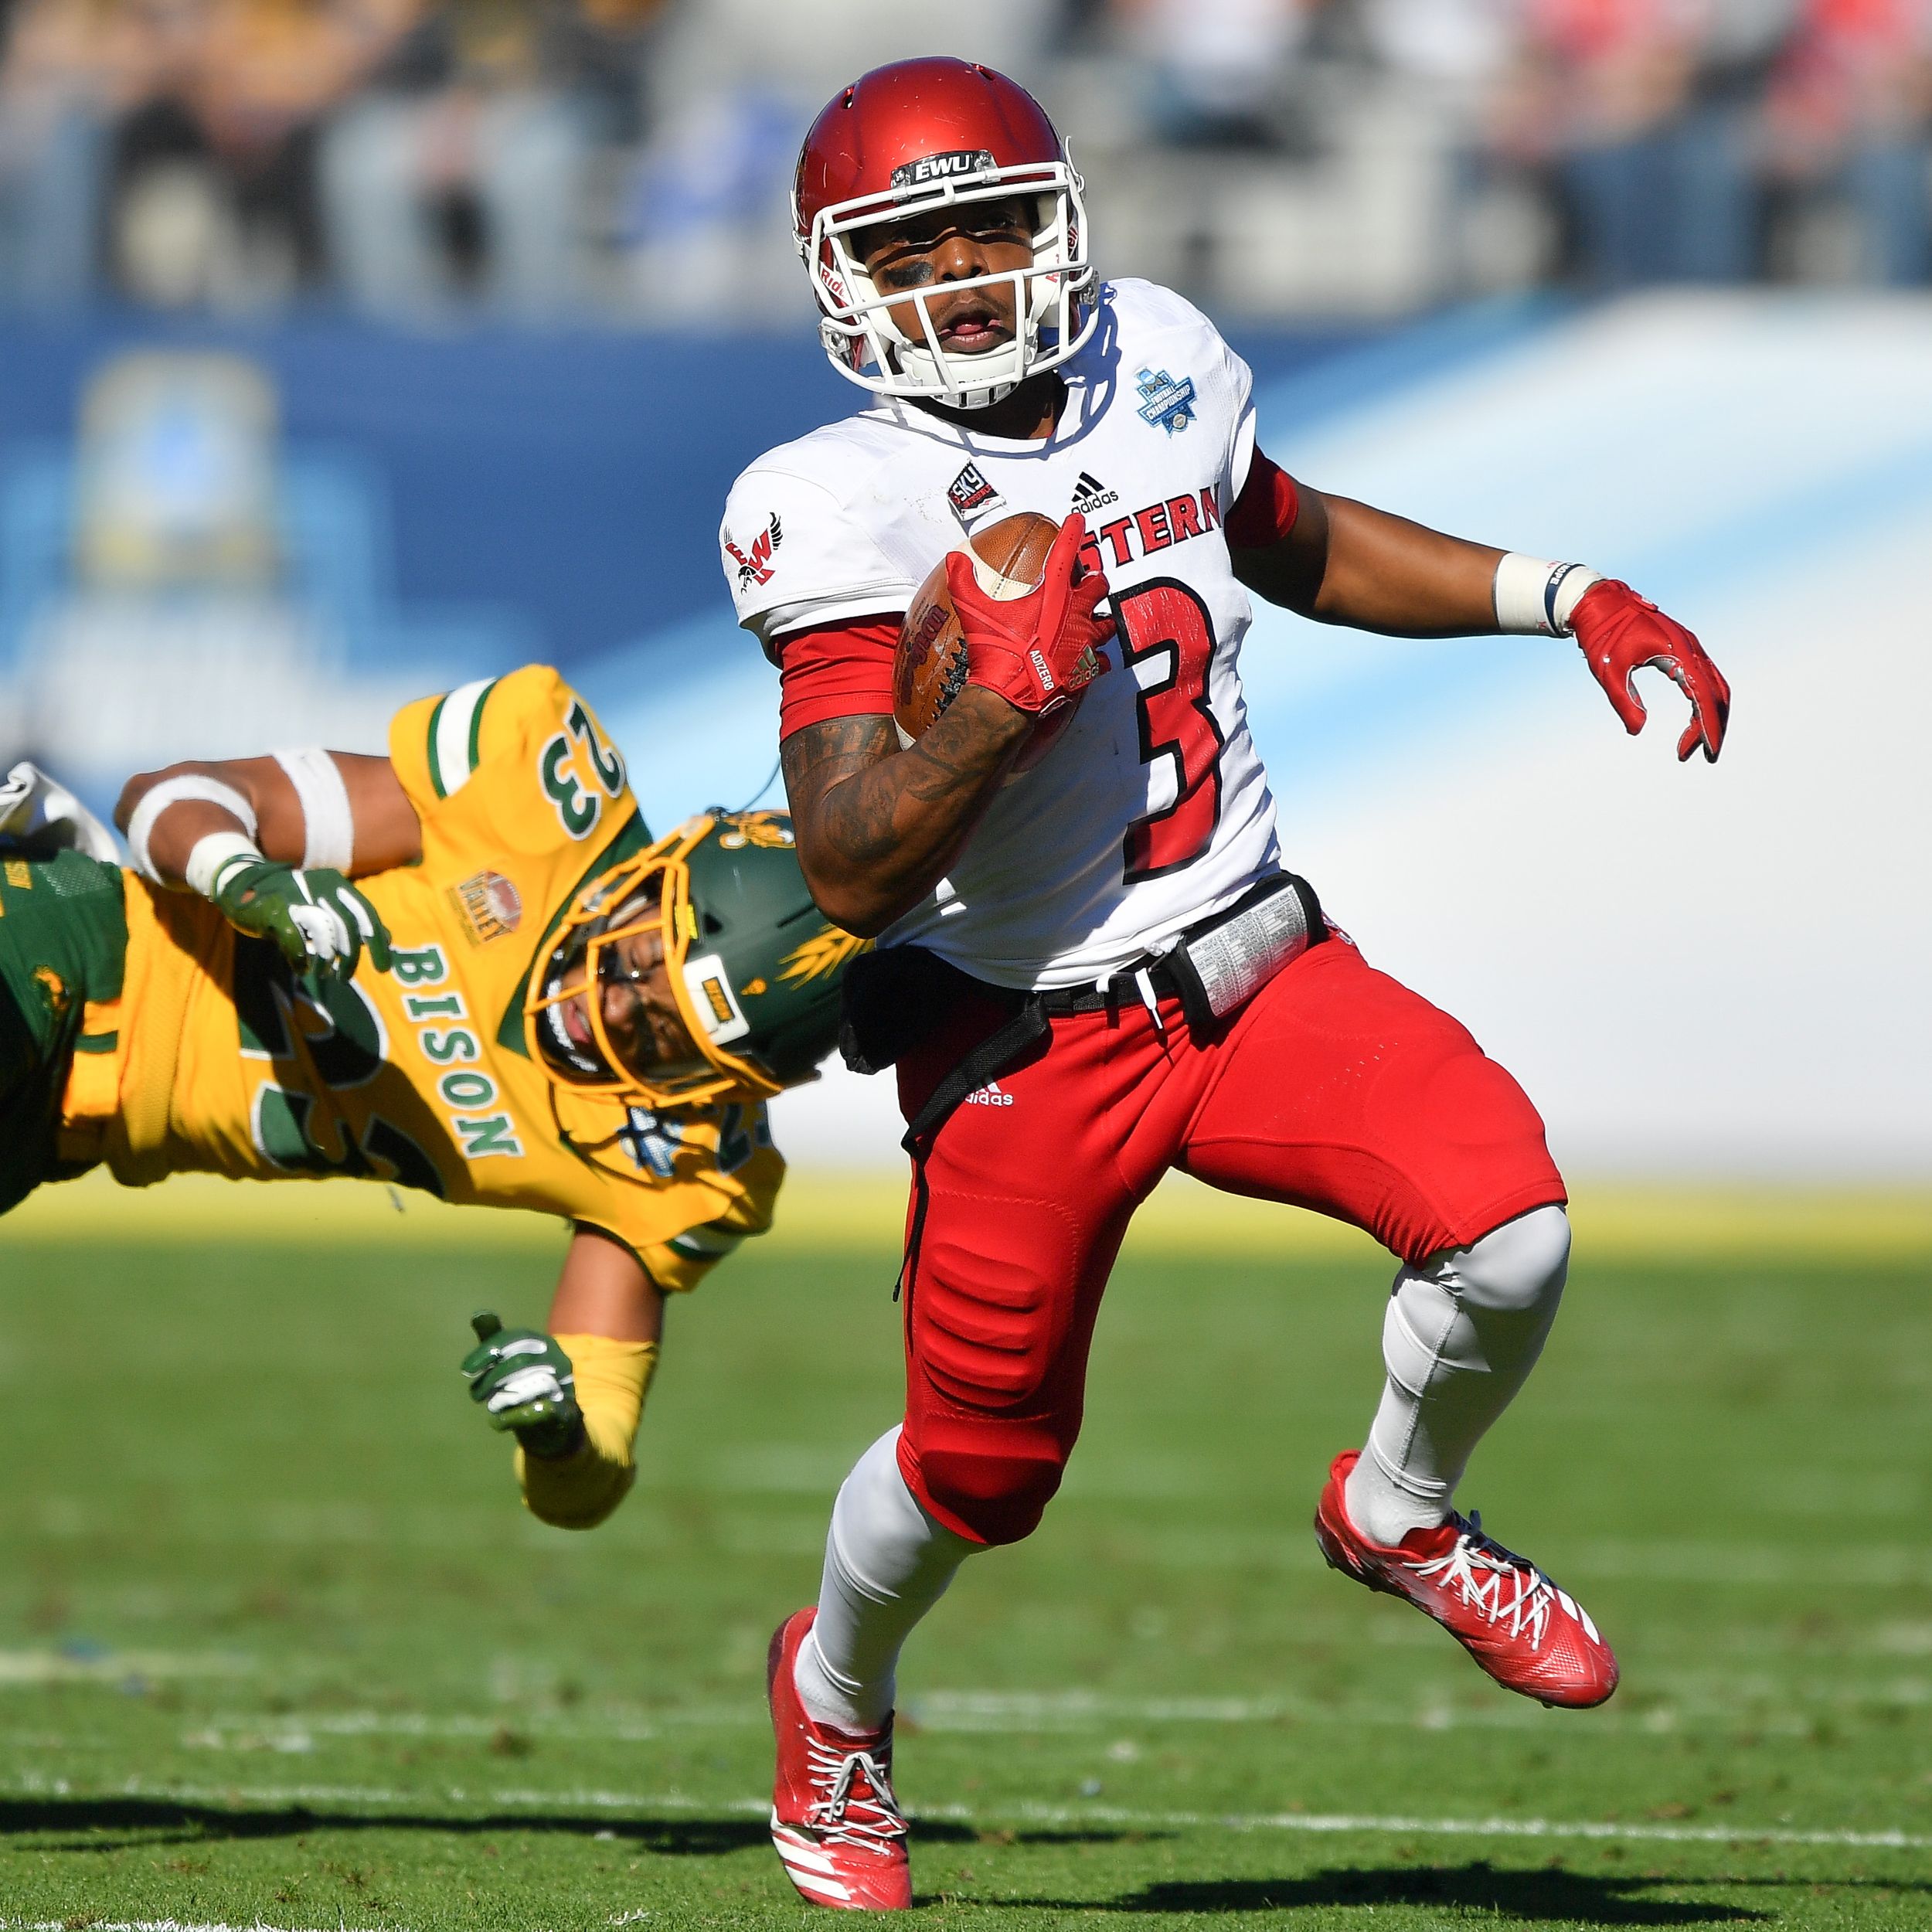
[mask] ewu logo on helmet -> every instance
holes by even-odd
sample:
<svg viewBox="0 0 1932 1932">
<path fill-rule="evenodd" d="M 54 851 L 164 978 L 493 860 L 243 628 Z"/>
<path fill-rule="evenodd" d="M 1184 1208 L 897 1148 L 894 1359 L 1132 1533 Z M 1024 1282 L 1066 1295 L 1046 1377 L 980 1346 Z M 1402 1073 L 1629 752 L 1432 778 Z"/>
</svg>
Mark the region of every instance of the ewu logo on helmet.
<svg viewBox="0 0 1932 1932">
<path fill-rule="evenodd" d="M 948 151 L 930 155 L 893 168 L 889 179 L 893 189 L 901 191 L 925 187 L 940 182 L 992 171 L 997 165 L 992 152 L 983 149 Z"/>
</svg>

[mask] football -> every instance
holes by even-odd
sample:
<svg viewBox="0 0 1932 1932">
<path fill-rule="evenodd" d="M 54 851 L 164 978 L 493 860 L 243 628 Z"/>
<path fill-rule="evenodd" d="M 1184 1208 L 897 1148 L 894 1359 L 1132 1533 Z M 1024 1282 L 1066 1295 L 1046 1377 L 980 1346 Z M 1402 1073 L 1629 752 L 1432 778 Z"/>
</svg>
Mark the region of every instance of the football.
<svg viewBox="0 0 1932 1932">
<path fill-rule="evenodd" d="M 909 747 L 934 726 L 967 682 L 969 668 L 967 647 L 947 583 L 945 562 L 942 558 L 917 590 L 903 623 L 893 666 L 894 716 L 902 747 Z M 1019 512 L 1002 519 L 971 537 L 963 548 L 972 559 L 978 581 L 988 596 L 1002 600 L 1025 596 L 1037 587 L 1059 528 L 1053 520 L 1036 512 Z M 1083 694 L 1077 694 L 1036 729 L 1016 759 L 1011 777 L 1029 770 L 1046 754 L 1070 721 Z"/>
</svg>

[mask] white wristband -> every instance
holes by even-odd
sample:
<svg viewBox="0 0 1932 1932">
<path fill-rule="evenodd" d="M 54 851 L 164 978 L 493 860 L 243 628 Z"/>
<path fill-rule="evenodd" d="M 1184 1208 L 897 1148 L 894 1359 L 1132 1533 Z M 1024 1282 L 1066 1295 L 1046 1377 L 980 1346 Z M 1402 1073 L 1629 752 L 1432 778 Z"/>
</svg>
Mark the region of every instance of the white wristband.
<svg viewBox="0 0 1932 1932">
<path fill-rule="evenodd" d="M 325 749 L 308 748 L 274 752 L 274 757 L 291 781 L 304 812 L 305 844 L 301 864 L 304 869 L 328 868 L 347 873 L 353 859 L 354 820 L 346 786 L 334 757 Z"/>
<path fill-rule="evenodd" d="M 1501 558 L 1495 574 L 1493 597 L 1498 630 L 1505 634 L 1570 635 L 1570 618 L 1577 603 L 1591 587 L 1602 580 L 1600 575 L 1579 564 L 1548 561 L 1512 552 Z"/>
<path fill-rule="evenodd" d="M 163 883 L 155 869 L 149 848 L 152 833 L 161 815 L 175 803 L 191 800 L 213 804 L 230 812 L 242 825 L 251 842 L 258 831 L 257 816 L 250 801 L 240 791 L 222 781 L 201 774 L 184 774 L 163 779 L 148 791 L 132 814 L 126 832 L 134 869 L 156 884 Z"/>
<path fill-rule="evenodd" d="M 183 878 L 192 890 L 211 900 L 215 897 L 222 872 L 236 860 L 249 863 L 261 863 L 264 855 L 250 838 L 236 832 L 220 831 L 206 834 L 192 847 L 184 869 Z"/>
</svg>

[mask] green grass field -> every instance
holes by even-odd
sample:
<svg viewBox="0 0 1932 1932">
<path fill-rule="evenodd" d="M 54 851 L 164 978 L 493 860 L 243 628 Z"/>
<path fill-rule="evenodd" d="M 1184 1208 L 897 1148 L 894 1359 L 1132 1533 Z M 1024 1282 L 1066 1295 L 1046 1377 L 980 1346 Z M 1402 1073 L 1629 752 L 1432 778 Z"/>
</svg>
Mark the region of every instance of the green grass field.
<svg viewBox="0 0 1932 1932">
<path fill-rule="evenodd" d="M 1132 1924 L 1404 1929 L 1464 1925 L 1924 1927 L 1932 1923 L 1932 1270 L 1917 1258 L 1594 1259 L 1585 1247 L 1546 1364 L 1480 1457 L 1463 1499 L 1583 1597 L 1621 1651 L 1625 1685 L 1603 1713 L 1552 1713 L 1496 1689 L 1432 1625 L 1322 1569 L 1306 1525 L 1328 1456 L 1359 1439 L 1375 1392 L 1383 1262 L 1329 1244 L 1311 1259 L 1130 1250 L 1101 1322 L 1086 1437 L 1065 1491 L 1032 1544 L 972 1564 L 908 1653 L 899 1766 L 927 1921 L 1014 1932 L 1123 1913 Z M 549 1264 L 529 1249 L 51 1239 L 1 1230 L 0 1926 L 554 1928 L 804 1924 L 764 1838 L 764 1647 L 777 1617 L 813 1594 L 826 1505 L 850 1458 L 896 1413 L 891 1254 L 819 1227 L 743 1253 L 674 1318 L 633 1498 L 604 1530 L 573 1538 L 531 1522 L 454 1372 L 474 1306 L 540 1317 Z"/>
</svg>

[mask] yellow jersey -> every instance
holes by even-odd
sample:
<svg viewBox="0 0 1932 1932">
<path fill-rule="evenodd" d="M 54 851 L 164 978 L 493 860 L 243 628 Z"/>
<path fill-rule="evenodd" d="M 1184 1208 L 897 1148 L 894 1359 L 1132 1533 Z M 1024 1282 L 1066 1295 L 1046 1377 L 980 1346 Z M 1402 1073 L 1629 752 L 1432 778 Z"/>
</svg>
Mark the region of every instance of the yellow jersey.
<svg viewBox="0 0 1932 1932">
<path fill-rule="evenodd" d="M 124 875 L 129 944 L 120 1000 L 87 1016 L 89 1035 L 116 1039 L 113 1053 L 76 1055 L 63 1117 L 63 1153 L 92 1148 L 129 1185 L 193 1169 L 257 1180 L 352 1176 L 420 1189 L 451 1202 L 536 1209 L 607 1232 L 633 1250 L 663 1288 L 688 1289 L 743 1236 L 766 1230 L 784 1170 L 760 1104 L 653 1114 L 604 1097 L 560 1091 L 528 1053 L 522 1009 L 534 963 L 581 887 L 649 840 L 617 751 L 587 706 L 553 668 L 532 665 L 408 706 L 392 722 L 389 757 L 422 824 L 421 861 L 357 881 L 389 930 L 395 964 L 379 974 L 365 959 L 351 980 L 294 972 L 272 942 L 239 934 L 209 902 Z"/>
</svg>

